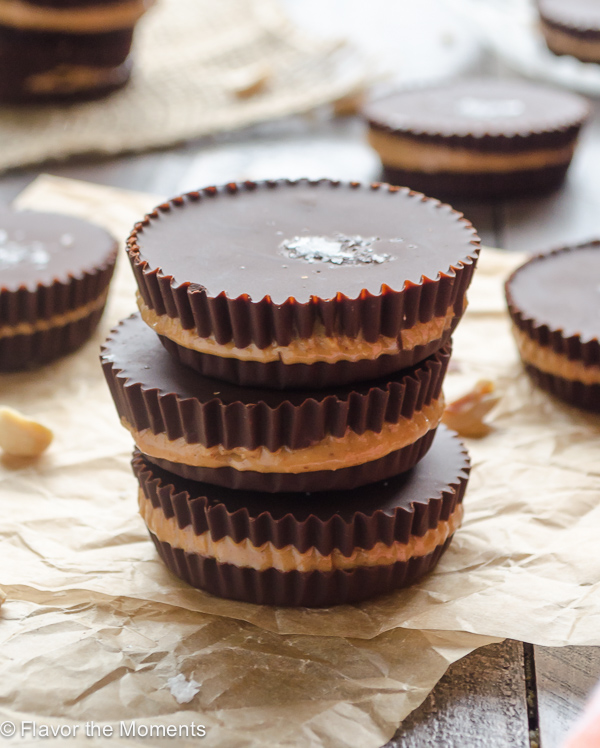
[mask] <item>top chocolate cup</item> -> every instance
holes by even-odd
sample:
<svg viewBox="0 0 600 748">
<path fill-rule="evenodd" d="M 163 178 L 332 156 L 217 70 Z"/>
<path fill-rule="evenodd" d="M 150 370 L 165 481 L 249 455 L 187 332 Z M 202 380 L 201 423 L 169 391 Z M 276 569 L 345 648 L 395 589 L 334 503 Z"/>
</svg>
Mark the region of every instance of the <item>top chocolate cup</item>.
<svg viewBox="0 0 600 748">
<path fill-rule="evenodd" d="M 128 241 L 128 252 L 139 289 L 138 303 L 144 320 L 155 330 L 171 355 L 205 375 L 244 385 L 278 388 L 318 387 L 376 378 L 420 362 L 447 343 L 465 308 L 465 296 L 481 246 L 471 223 L 449 206 L 409 190 L 381 184 L 364 185 L 326 180 L 282 180 L 211 187 L 165 202 L 136 225 Z"/>
<path fill-rule="evenodd" d="M 569 403 L 588 410 L 600 411 L 600 321 L 597 314 L 600 283 L 600 240 L 571 247 L 567 247 L 534 257 L 515 270 L 506 283 L 506 296 L 514 334 L 521 357 L 530 375 L 540 386 Z"/>
<path fill-rule="evenodd" d="M 368 140 L 381 158 L 385 180 L 397 184 L 404 184 L 437 196 L 484 198 L 510 197 L 518 194 L 547 192 L 558 187 L 564 178 L 572 157 L 580 128 L 590 113 L 586 99 L 572 93 L 525 81 L 466 78 L 418 90 L 398 92 L 370 103 L 364 111 L 369 127 Z"/>
<path fill-rule="evenodd" d="M 595 0 L 571 0 L 567 3 L 562 0 L 538 0 L 537 4 L 540 18 L 540 26 L 548 47 L 552 52 L 558 55 L 570 55 L 584 62 L 600 62 L 600 4 Z"/>
<path fill-rule="evenodd" d="M 47 363 L 78 348 L 92 334 L 103 312 L 117 256 L 117 244 L 114 238 L 102 228 L 71 216 L 37 212 L 0 209 L 0 371 L 15 371 Z"/>
</svg>

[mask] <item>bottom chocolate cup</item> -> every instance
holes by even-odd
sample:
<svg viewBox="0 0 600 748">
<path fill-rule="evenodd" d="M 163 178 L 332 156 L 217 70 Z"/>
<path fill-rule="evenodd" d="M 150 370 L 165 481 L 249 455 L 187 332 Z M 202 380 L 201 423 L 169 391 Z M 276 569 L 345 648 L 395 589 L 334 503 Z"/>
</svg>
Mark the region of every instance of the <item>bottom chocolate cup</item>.
<svg viewBox="0 0 600 748">
<path fill-rule="evenodd" d="M 568 379 L 541 370 L 530 364 L 525 364 L 525 368 L 532 379 L 538 386 L 560 399 L 581 409 L 600 413 L 600 384 L 587 384 L 581 381 Z"/>
<path fill-rule="evenodd" d="M 30 334 L 22 334 L 10 336 L 0 337 L 0 372 L 11 372 L 35 368 L 51 362 L 80 348 L 91 336 L 96 328 L 102 316 L 105 303 L 87 316 L 67 324 L 36 331 Z"/>
<path fill-rule="evenodd" d="M 477 199 L 508 199 L 518 196 L 536 196 L 550 193 L 558 189 L 564 181 L 569 163 L 535 169 L 494 173 L 428 173 L 383 167 L 383 179 L 395 185 L 406 186 L 414 190 L 442 199 L 457 197 Z"/>
<path fill-rule="evenodd" d="M 267 473 L 251 471 L 241 471 L 230 467 L 210 468 L 194 466 L 145 455 L 147 459 L 162 468 L 184 478 L 230 488 L 274 493 L 285 492 L 311 492 L 318 486 L 320 491 L 345 490 L 386 479 L 409 470 L 423 458 L 431 446 L 437 429 L 433 427 L 423 436 L 414 442 L 377 460 L 336 470 L 324 470 L 301 473 Z"/>
<path fill-rule="evenodd" d="M 432 570 L 449 544 L 462 518 L 462 503 L 470 468 L 469 458 L 455 433 L 442 426 L 430 451 L 414 469 L 390 479 L 347 491 L 272 494 L 228 489 L 183 479 L 150 463 L 136 450 L 132 465 L 140 486 L 140 511 L 158 550 L 169 570 L 188 583 L 217 596 L 261 604 L 316 607 L 358 602 L 412 583 Z"/>
<path fill-rule="evenodd" d="M 217 596 L 257 604 L 291 607 L 327 607 L 336 605 L 356 603 L 411 585 L 433 570 L 451 542 L 451 537 L 429 554 L 382 567 L 359 567 L 353 571 L 339 570 L 328 572 L 304 572 L 294 571 L 284 572 L 274 569 L 263 571 L 217 562 L 212 559 L 189 553 L 161 541 L 150 531 L 151 537 L 161 558 L 170 571 L 188 584 Z"/>
</svg>

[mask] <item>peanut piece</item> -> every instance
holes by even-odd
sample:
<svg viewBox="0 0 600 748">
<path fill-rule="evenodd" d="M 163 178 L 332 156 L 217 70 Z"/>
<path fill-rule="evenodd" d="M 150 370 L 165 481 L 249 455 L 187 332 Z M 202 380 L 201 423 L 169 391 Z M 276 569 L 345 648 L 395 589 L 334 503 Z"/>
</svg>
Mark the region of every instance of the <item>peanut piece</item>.
<svg viewBox="0 0 600 748">
<path fill-rule="evenodd" d="M 53 432 L 41 424 L 25 416 L 12 408 L 2 407 L 0 411 L 0 446 L 8 455 L 27 457 L 36 457 L 42 454 L 50 444 L 53 438 Z"/>
</svg>

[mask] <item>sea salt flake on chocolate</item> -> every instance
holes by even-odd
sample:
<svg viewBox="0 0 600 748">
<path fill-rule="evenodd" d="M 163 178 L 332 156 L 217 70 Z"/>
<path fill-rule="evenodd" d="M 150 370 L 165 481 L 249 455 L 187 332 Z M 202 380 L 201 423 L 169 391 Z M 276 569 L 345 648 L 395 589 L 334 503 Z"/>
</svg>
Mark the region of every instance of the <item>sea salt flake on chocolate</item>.
<svg viewBox="0 0 600 748">
<path fill-rule="evenodd" d="M 293 259 L 303 259 L 310 263 L 318 262 L 328 262 L 334 265 L 349 264 L 353 265 L 374 263 L 379 264 L 394 259 L 391 255 L 384 253 L 374 253 L 372 245 L 380 239 L 376 237 L 347 236 L 342 234 L 336 234 L 332 237 L 316 236 L 295 237 L 282 243 L 280 247 L 285 255 Z"/>
</svg>

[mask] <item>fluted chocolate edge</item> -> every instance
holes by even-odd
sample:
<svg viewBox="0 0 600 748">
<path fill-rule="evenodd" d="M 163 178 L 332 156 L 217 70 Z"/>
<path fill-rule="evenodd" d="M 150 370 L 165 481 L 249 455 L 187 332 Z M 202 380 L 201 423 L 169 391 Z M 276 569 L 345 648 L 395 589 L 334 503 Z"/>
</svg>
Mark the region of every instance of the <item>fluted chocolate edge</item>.
<svg viewBox="0 0 600 748">
<path fill-rule="evenodd" d="M 580 99 L 582 104 L 582 113 L 580 117 L 561 122 L 551 127 L 530 129 L 525 127 L 516 134 L 486 133 L 479 135 L 471 133 L 460 134 L 445 132 L 441 129 L 424 129 L 407 127 L 395 127 L 370 116 L 367 109 L 365 113 L 365 119 L 371 129 L 422 143 L 427 142 L 438 145 L 490 153 L 514 153 L 536 149 L 549 149 L 566 147 L 575 141 L 581 129 L 591 114 L 591 109 L 584 98 L 572 92 L 572 96 Z"/>
<path fill-rule="evenodd" d="M 589 384 L 576 380 L 567 379 L 541 370 L 527 362 L 524 367 L 532 379 L 538 386 L 561 400 L 581 409 L 594 412 L 600 412 L 600 384 Z"/>
<path fill-rule="evenodd" d="M 270 541 L 278 550 L 290 545 L 302 552 L 315 548 L 326 556 L 336 548 L 349 557 L 356 548 L 371 550 L 378 541 L 390 546 L 395 542 L 407 543 L 412 536 L 423 537 L 429 529 L 435 529 L 441 521 L 448 520 L 463 499 L 470 472 L 470 460 L 463 447 L 455 478 L 432 496 L 420 496 L 410 503 L 409 508 L 397 507 L 388 513 L 378 509 L 370 513 L 357 511 L 349 522 L 337 513 L 325 520 L 311 513 L 303 522 L 294 517 L 295 502 L 282 493 L 281 502 L 288 500 L 289 511 L 278 520 L 267 510 L 253 517 L 246 507 L 230 512 L 223 503 L 210 504 L 206 496 L 202 496 L 202 484 L 190 482 L 190 489 L 177 492 L 175 485 L 156 476 L 156 468 L 136 449 L 132 462 L 133 471 L 145 496 L 155 508 L 160 508 L 167 519 L 175 517 L 179 528 L 191 526 L 197 536 L 209 531 L 213 542 L 229 536 L 236 544 L 247 538 L 257 548 Z M 169 472 L 161 471 L 166 478 Z"/>
<path fill-rule="evenodd" d="M 390 378 L 347 389 L 343 392 L 307 391 L 305 399 L 298 405 L 293 404 L 282 391 L 277 408 L 262 401 L 244 404 L 244 388 L 239 389 L 239 400 L 225 405 L 217 394 L 205 403 L 195 398 L 181 398 L 177 393 L 146 387 L 143 382 L 131 380 L 111 359 L 110 342 L 120 329 L 116 327 L 102 347 L 101 360 L 104 373 L 119 416 L 137 431 L 149 429 L 155 434 L 163 433 L 171 440 L 182 438 L 188 443 L 209 447 L 221 445 L 227 449 L 238 447 L 253 449 L 263 446 L 272 452 L 284 446 L 294 450 L 310 446 L 329 436 L 343 437 L 349 429 L 359 434 L 369 431 L 380 432 L 385 423 L 396 423 L 402 418 L 411 419 L 415 412 L 440 397 L 452 347 L 447 346 L 413 368 L 393 374 Z"/>
<path fill-rule="evenodd" d="M 46 321 L 54 317 L 79 308 L 100 297 L 108 288 L 114 272 L 118 248 L 115 240 L 113 249 L 102 263 L 76 274 L 70 274 L 64 281 L 55 278 L 51 283 L 24 284 L 15 290 L 0 286 L 0 326 L 15 326 L 21 323 L 34 323 L 42 320 Z"/>
<path fill-rule="evenodd" d="M 90 338 L 97 326 L 105 309 L 103 304 L 102 307 L 94 310 L 84 318 L 45 330 L 37 331 L 33 333 L 0 338 L 0 371 L 5 372 L 19 371 L 36 367 L 49 363 L 78 349 Z"/>
<path fill-rule="evenodd" d="M 381 336 L 398 338 L 403 330 L 446 314 L 451 306 L 458 317 L 462 314 L 465 294 L 472 277 L 480 249 L 479 239 L 471 223 L 460 213 L 439 201 L 408 189 L 376 182 L 366 186 L 358 182 L 344 183 L 334 180 L 317 180 L 272 180 L 257 182 L 232 183 L 219 187 L 209 187 L 180 196 L 160 205 L 134 226 L 127 243 L 128 256 L 144 303 L 158 314 L 180 319 L 183 329 L 195 329 L 202 339 L 214 335 L 218 344 L 234 343 L 237 348 L 244 348 L 253 343 L 261 350 L 272 344 L 287 346 L 295 337 L 311 338 L 317 321 L 323 324 L 326 337 L 339 336 L 356 337 L 360 332 L 366 341 L 374 342 Z M 419 283 L 406 281 L 402 289 L 395 290 L 384 285 L 377 295 L 364 290 L 355 298 L 350 298 L 341 293 L 330 299 L 313 298 L 307 302 L 287 301 L 275 305 L 268 296 L 258 301 L 253 301 L 245 294 L 230 299 L 225 292 L 212 297 L 198 284 L 176 280 L 160 267 L 153 267 L 141 255 L 137 237 L 161 214 L 183 209 L 187 203 L 203 200 L 219 199 L 242 190 L 278 189 L 300 183 L 368 190 L 382 190 L 410 196 L 417 200 L 430 202 L 449 212 L 472 232 L 472 240 L 466 244 L 464 255 L 448 268 L 440 268 L 436 279 L 422 278 Z"/>
<path fill-rule="evenodd" d="M 600 342 L 598 338 L 592 338 L 588 340 L 582 340 L 580 335 L 565 336 L 562 329 L 555 329 L 526 314 L 515 302 L 511 293 L 511 283 L 522 269 L 534 263 L 540 262 L 551 256 L 579 250 L 590 246 L 597 247 L 600 253 L 600 240 L 594 240 L 571 246 L 558 248 L 550 252 L 536 255 L 520 266 L 510 275 L 505 284 L 505 293 L 509 314 L 516 327 L 539 346 L 548 348 L 561 355 L 566 356 L 569 360 L 580 361 L 586 366 L 600 365 Z"/>
<path fill-rule="evenodd" d="M 451 325 L 439 339 L 401 351 L 395 355 L 384 354 L 374 359 L 363 359 L 356 361 L 340 361 L 333 363 L 319 361 L 309 364 L 286 364 L 279 360 L 267 362 L 248 361 L 211 355 L 186 348 L 161 335 L 158 336 L 164 347 L 174 359 L 206 376 L 245 386 L 260 387 L 272 389 L 316 389 L 374 380 L 414 366 L 450 343 L 452 334 L 461 319 L 455 316 Z"/>
<path fill-rule="evenodd" d="M 188 584 L 216 596 L 256 604 L 289 607 L 327 607 L 337 605 L 357 603 L 413 584 L 432 571 L 450 544 L 452 536 L 430 554 L 384 566 L 358 567 L 350 571 L 345 570 L 304 572 L 296 571 L 283 572 L 273 568 L 265 571 L 223 563 L 175 548 L 149 533 L 163 562 L 172 573 Z"/>
</svg>

